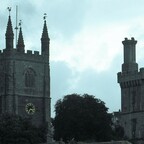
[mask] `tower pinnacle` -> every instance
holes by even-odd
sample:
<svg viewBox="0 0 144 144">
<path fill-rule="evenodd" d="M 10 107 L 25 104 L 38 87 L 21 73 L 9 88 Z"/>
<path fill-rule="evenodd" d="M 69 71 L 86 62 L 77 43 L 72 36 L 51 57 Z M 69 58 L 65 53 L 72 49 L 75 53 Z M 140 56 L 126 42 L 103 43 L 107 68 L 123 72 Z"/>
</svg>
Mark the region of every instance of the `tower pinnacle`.
<svg viewBox="0 0 144 144">
<path fill-rule="evenodd" d="M 20 52 L 24 52 L 24 46 L 25 48 L 23 37 L 21 24 L 21 20 L 20 19 L 19 28 L 20 26 L 19 33 L 19 34 L 17 46 L 17 50 Z"/>
<path fill-rule="evenodd" d="M 49 39 L 47 27 L 46 20 L 46 14 L 45 12 L 43 19 L 44 17 L 44 23 L 42 35 L 41 40 L 41 53 L 44 54 L 49 54 L 49 43 L 50 39 Z"/>
<path fill-rule="evenodd" d="M 122 41 L 124 48 L 124 62 L 122 66 L 122 70 L 123 72 L 126 71 L 137 71 L 138 69 L 138 64 L 136 62 L 136 45 L 137 41 L 132 37 L 130 40 L 126 38 L 124 39 L 126 40 Z"/>
<path fill-rule="evenodd" d="M 9 12 L 9 16 L 7 26 L 5 37 L 6 37 L 6 49 L 13 49 L 13 43 L 14 35 L 12 25 L 10 13 L 11 9 L 12 8 L 8 7 Z"/>
</svg>

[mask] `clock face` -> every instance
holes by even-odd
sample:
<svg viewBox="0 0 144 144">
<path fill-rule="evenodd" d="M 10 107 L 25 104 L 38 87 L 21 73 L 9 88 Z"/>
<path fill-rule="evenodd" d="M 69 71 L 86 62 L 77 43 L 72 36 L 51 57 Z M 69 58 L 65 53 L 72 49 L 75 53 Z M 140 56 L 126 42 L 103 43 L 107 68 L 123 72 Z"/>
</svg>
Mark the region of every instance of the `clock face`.
<svg viewBox="0 0 144 144">
<path fill-rule="evenodd" d="M 33 115 L 35 112 L 35 108 L 34 104 L 30 103 L 28 103 L 27 105 L 26 103 L 25 109 L 28 114 Z"/>
</svg>

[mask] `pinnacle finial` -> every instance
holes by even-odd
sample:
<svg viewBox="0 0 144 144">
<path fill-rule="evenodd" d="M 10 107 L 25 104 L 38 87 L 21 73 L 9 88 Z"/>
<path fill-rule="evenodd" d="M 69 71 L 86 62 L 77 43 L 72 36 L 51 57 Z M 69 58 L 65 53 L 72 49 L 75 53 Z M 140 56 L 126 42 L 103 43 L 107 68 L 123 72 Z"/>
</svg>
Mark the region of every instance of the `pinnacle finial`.
<svg viewBox="0 0 144 144">
<path fill-rule="evenodd" d="M 49 39 L 47 27 L 46 20 L 47 15 L 48 14 L 44 13 L 44 18 L 43 16 L 44 21 L 43 32 L 42 31 L 41 44 L 41 53 L 44 54 L 49 54 L 49 43 L 50 39 Z"/>
<path fill-rule="evenodd" d="M 17 45 L 17 50 L 20 52 L 24 52 L 25 49 L 23 48 L 25 47 L 23 37 L 21 23 L 22 25 L 22 21 L 21 19 L 18 25 L 19 27 L 19 35 Z"/>
<path fill-rule="evenodd" d="M 19 26 L 20 28 L 22 24 L 22 20 L 20 20 L 19 22 Z"/>
<path fill-rule="evenodd" d="M 47 15 L 48 14 L 44 13 L 44 17 L 43 18 L 45 22 L 47 16 Z"/>
<path fill-rule="evenodd" d="M 12 7 L 7 7 L 7 8 L 9 12 L 9 16 L 10 16 L 11 8 Z"/>
</svg>

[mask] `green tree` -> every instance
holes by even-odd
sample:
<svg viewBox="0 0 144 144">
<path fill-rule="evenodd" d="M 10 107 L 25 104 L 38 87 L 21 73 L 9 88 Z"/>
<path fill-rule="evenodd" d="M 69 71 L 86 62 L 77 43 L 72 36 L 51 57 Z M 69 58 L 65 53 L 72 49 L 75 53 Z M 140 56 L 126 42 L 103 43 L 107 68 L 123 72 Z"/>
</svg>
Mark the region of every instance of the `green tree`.
<svg viewBox="0 0 144 144">
<path fill-rule="evenodd" d="M 58 140 L 62 137 L 65 141 L 71 139 L 74 137 L 76 140 L 81 141 L 95 140 L 96 141 L 107 141 L 111 139 L 112 130 L 111 125 L 111 116 L 108 112 L 108 108 L 106 107 L 104 102 L 99 99 L 96 99 L 93 95 L 83 94 L 85 95 L 72 94 L 71 95 L 67 95 L 62 99 L 60 99 L 56 102 L 55 107 L 55 117 L 53 122 L 54 128 L 54 137 L 57 141 Z"/>
<path fill-rule="evenodd" d="M 32 124 L 31 119 L 25 118 L 19 117 L 21 116 L 5 113 L 7 114 L 4 114 L 0 115 L 0 143 L 5 144 L 37 144 L 42 142 L 46 142 L 47 129 L 45 124 L 39 127 L 36 127 L 36 126 Z"/>
</svg>

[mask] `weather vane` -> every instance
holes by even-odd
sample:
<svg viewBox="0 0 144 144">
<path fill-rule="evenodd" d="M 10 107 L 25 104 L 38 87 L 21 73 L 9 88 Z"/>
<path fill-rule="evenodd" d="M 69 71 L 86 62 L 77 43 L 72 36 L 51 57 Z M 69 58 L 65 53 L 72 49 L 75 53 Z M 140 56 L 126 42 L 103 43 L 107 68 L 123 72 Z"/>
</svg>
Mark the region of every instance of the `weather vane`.
<svg viewBox="0 0 144 144">
<path fill-rule="evenodd" d="M 20 28 L 22 24 L 22 20 L 20 20 L 19 22 L 19 26 Z"/>
<path fill-rule="evenodd" d="M 46 20 L 47 14 L 45 12 L 44 15 L 43 19 Z"/>
<path fill-rule="evenodd" d="M 11 9 L 11 7 L 7 7 L 8 11 L 9 11 L 9 15 L 10 15 Z"/>
</svg>

